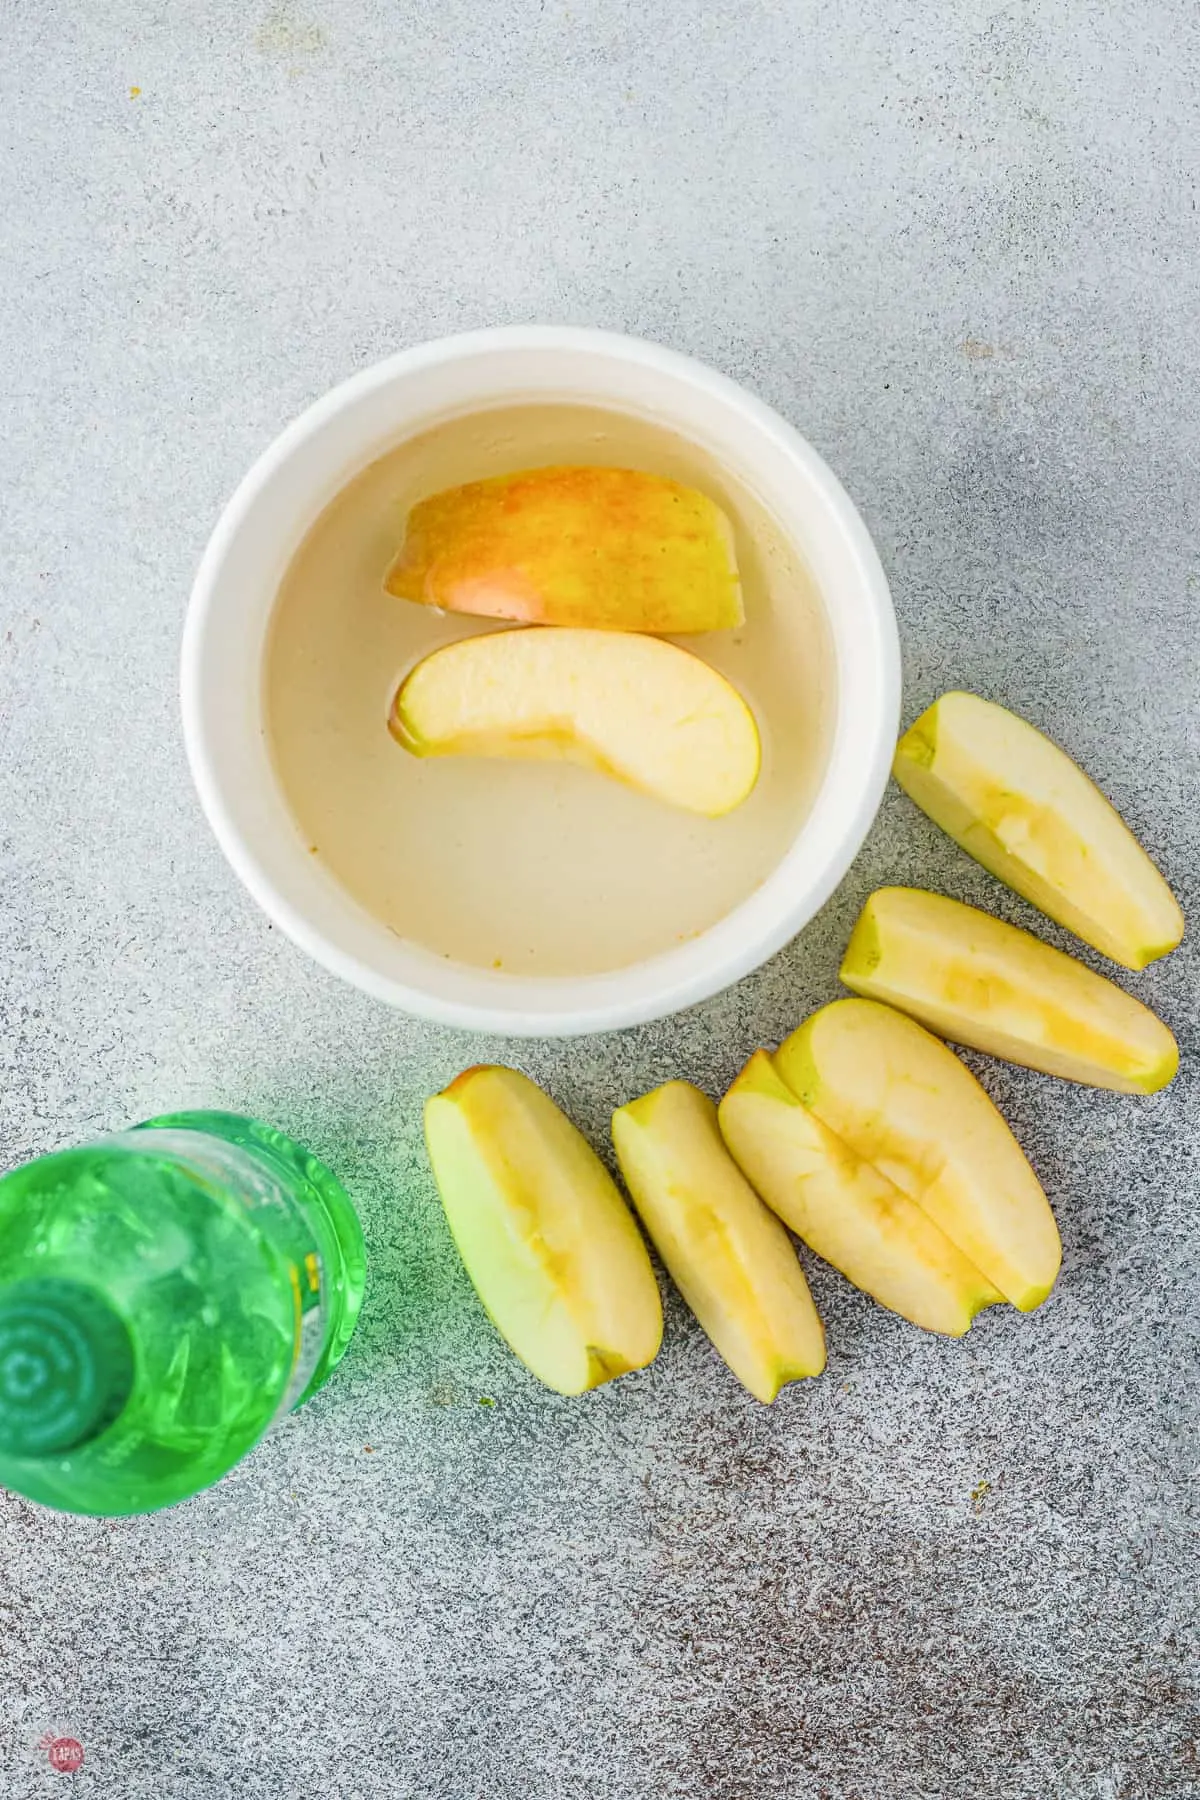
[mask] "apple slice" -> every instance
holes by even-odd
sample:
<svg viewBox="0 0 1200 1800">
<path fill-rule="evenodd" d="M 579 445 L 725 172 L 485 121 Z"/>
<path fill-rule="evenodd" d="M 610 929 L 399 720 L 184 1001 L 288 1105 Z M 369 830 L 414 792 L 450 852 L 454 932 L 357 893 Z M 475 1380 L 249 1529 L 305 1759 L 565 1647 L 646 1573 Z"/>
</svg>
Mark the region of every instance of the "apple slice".
<svg viewBox="0 0 1200 1800">
<path fill-rule="evenodd" d="M 1107 799 L 1074 762 L 1046 736 L 1007 709 L 969 693 L 951 691 L 929 708 L 900 739 L 893 766 L 895 777 L 911 798 L 976 860 L 1038 908 L 1104 954 L 1136 971 L 1179 944 L 1184 928 L 1183 914 L 1165 881 Z"/>
<path fill-rule="evenodd" d="M 587 1142 L 550 1099 L 530 1080 L 512 1069 L 485 1066 L 469 1069 L 425 1105 L 425 1133 L 431 1164 L 455 1243 L 485 1309 L 518 1358 L 548 1387 L 571 1396 L 653 1361 L 661 1341 L 662 1311 L 656 1280 L 641 1235 L 613 1180 Z"/>
<path fill-rule="evenodd" d="M 938 1039 L 901 1013 L 871 1000 L 847 999 L 822 1007 L 781 1045 L 774 1062 L 786 1085 L 831 1131 L 908 1195 L 1001 1293 L 1022 1311 L 1034 1309 L 1051 1290 L 1061 1261 L 1061 1241 L 1045 1195 L 1005 1121 L 963 1063 Z"/>
<path fill-rule="evenodd" d="M 782 1226 L 763 1205 L 734 1164 L 722 1140 L 713 1103 L 689 1083 L 673 1080 L 613 1113 L 612 1136 L 624 1179 L 651 1239 L 688 1305 L 731 1370 L 757 1399 L 769 1404 L 786 1382 L 820 1373 L 826 1363 L 823 1329 L 794 1248 Z"/>
<path fill-rule="evenodd" d="M 470 755 L 578 762 L 601 771 L 673 805 L 710 816 L 723 815 L 744 800 L 757 782 L 761 748 L 753 716 L 737 691 L 709 665 L 675 645 L 647 636 L 565 628 L 505 631 L 463 639 L 440 648 L 412 669 L 395 695 L 389 726 L 397 741 L 417 756 Z"/>
<path fill-rule="evenodd" d="M 723 511 L 699 491 L 663 477 L 632 469 L 570 466 L 535 469 L 476 482 L 433 495 L 417 504 L 409 514 L 404 545 L 385 577 L 386 589 L 397 596 L 454 612 L 530 623 L 676 634 L 726 629 L 742 625 L 744 616 L 732 528 Z"/>
<path fill-rule="evenodd" d="M 767 1052 L 759 1050 L 736 1079 L 719 1107 L 720 1129 L 737 1163 L 763 1199 L 815 1252 L 886 1307 L 925 1329 L 956 1336 L 966 1333 L 976 1312 L 1004 1298 L 919 1206 L 803 1105 L 781 1078 Z"/>
<path fill-rule="evenodd" d="M 844 983 L 861 996 L 887 1002 L 909 1014 L 943 1037 L 1066 1079 L 1125 1092 L 1151 1093 L 1170 1082 L 1178 1069 L 1178 1047 L 1170 1031 L 1147 1007 L 1110 981 L 1038 939 L 972 907 L 922 890 L 895 887 L 880 889 L 868 899 L 850 941 L 840 973 Z"/>
</svg>

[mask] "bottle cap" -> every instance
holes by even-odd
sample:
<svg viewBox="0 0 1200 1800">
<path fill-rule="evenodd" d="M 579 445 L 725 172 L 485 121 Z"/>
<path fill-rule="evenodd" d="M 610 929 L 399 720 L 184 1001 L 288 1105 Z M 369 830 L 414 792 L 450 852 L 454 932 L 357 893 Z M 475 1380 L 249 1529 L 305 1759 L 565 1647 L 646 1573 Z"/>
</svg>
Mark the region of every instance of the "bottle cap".
<svg viewBox="0 0 1200 1800">
<path fill-rule="evenodd" d="M 38 1457 L 60 1454 L 97 1435 L 115 1419 L 127 1401 L 133 1385 L 134 1357 L 129 1332 L 119 1313 L 102 1293 L 78 1281 L 45 1278 L 20 1280 L 0 1288 L 0 1447 L 17 1456 Z"/>
</svg>

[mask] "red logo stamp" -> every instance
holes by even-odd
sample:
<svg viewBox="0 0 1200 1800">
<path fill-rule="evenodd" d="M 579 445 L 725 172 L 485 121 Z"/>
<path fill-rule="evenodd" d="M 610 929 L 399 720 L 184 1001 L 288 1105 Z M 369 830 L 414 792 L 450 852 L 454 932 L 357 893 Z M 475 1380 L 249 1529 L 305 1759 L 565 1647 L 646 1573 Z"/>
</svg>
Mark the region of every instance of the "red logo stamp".
<svg viewBox="0 0 1200 1800">
<path fill-rule="evenodd" d="M 73 1773 L 81 1767 L 84 1761 L 84 1749 L 77 1739 L 69 1737 L 53 1737 L 48 1733 L 41 1741 L 40 1747 L 45 1749 L 51 1767 L 60 1772 Z"/>
</svg>

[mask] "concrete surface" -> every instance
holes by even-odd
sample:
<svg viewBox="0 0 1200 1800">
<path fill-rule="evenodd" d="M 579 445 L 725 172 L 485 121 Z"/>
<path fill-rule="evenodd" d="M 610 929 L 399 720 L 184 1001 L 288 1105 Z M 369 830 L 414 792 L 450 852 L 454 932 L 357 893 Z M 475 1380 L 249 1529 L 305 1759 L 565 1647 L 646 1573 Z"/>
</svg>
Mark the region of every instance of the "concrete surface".
<svg viewBox="0 0 1200 1800">
<path fill-rule="evenodd" d="M 418 1103 L 470 1059 L 507 1056 L 546 1082 L 599 1141 L 608 1107 L 677 1072 L 718 1091 L 747 1055 L 834 992 L 836 963 L 860 898 L 879 879 L 918 879 L 1030 919 L 893 791 L 861 860 L 821 920 L 767 970 L 688 1017 L 585 1046 L 468 1042 L 391 1016 L 306 964 L 258 915 L 222 862 L 191 797 L 176 725 L 175 658 L 190 573 L 219 506 L 257 449 L 326 385 L 397 346 L 474 324 L 535 319 L 602 324 L 665 341 L 744 379 L 812 436 L 864 507 L 894 581 L 906 653 L 907 717 L 948 684 L 975 686 L 1052 727 L 1121 804 L 1195 916 L 1199 908 L 1197 560 L 1200 24 L 1189 0 L 685 1 L 518 0 L 211 0 L 8 0 L 0 41 L 0 607 L 0 1145 L 5 1164 L 172 1105 L 219 1104 L 272 1117 L 328 1158 L 359 1200 L 374 1264 L 369 1312 L 339 1378 L 218 1489 L 168 1515 L 118 1525 L 60 1518 L 0 1497 L 0 1792 L 178 1800 L 329 1795 L 445 1800 L 1168 1800 L 1200 1794 L 1196 1696 L 1197 1098 L 1195 941 L 1134 984 L 1182 1036 L 1185 1070 L 1168 1094 L 1131 1102 L 978 1062 L 1052 1193 L 1067 1248 L 1060 1288 L 1037 1317 L 987 1315 L 961 1346 L 928 1339 L 813 1268 L 832 1348 L 829 1374 L 762 1411 L 734 1386 L 676 1302 L 656 1368 L 576 1403 L 544 1395 L 496 1342 L 455 1263 L 420 1151 Z M 50 1770 L 42 1734 L 78 1738 L 87 1761 L 73 1778 Z"/>
</svg>

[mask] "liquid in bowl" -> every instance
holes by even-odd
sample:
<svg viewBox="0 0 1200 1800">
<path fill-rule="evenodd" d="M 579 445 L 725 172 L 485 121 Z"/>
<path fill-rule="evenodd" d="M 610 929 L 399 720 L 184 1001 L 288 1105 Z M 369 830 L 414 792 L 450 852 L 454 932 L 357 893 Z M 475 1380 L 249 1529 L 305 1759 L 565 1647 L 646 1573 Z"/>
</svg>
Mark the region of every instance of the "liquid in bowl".
<svg viewBox="0 0 1200 1800">
<path fill-rule="evenodd" d="M 768 876 L 792 845 L 816 796 L 828 756 L 835 706 L 834 655 L 820 596 L 799 552 L 752 492 L 706 452 L 665 427 L 632 415 L 583 405 L 538 403 L 450 417 L 398 445 L 350 481 L 319 516 L 291 560 L 276 599 L 265 655 L 265 722 L 274 767 L 302 841 L 357 903 L 401 938 L 461 964 L 522 975 L 581 976 L 622 969 L 679 946 L 726 916 Z M 385 593 L 382 576 L 403 538 L 405 515 L 418 498 L 460 483 L 552 463 L 634 466 L 695 485 L 721 504 L 733 522 L 747 610 L 743 628 L 675 640 L 726 674 L 753 709 L 763 742 L 763 767 L 754 792 L 736 811 L 713 821 L 665 806 L 596 772 L 568 764 L 411 757 L 386 731 L 389 705 L 401 675 L 436 646 L 498 624 L 446 616 Z"/>
</svg>

